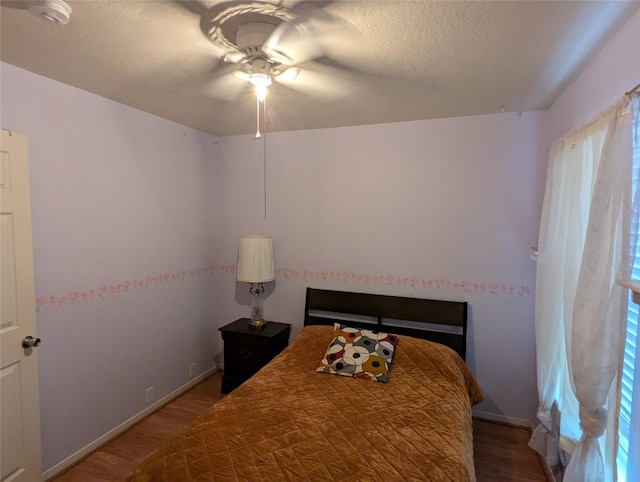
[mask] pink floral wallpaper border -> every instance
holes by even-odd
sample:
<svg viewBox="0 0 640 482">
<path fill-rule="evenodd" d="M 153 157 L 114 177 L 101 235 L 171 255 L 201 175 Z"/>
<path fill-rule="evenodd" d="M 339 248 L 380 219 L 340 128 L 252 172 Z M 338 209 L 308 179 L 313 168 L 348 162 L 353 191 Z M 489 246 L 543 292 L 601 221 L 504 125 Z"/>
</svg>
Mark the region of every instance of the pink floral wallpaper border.
<svg viewBox="0 0 640 482">
<path fill-rule="evenodd" d="M 424 290 L 437 289 L 441 291 L 486 294 L 497 296 L 517 295 L 523 299 L 531 292 L 528 286 L 515 286 L 492 282 L 474 283 L 467 281 L 454 281 L 441 278 L 427 279 L 415 276 L 409 277 L 388 274 L 384 275 L 350 273 L 346 271 L 335 272 L 327 271 L 311 271 L 307 269 L 299 270 L 279 267 L 276 271 L 276 278 L 288 280 L 320 281 L 330 283 L 338 283 L 352 287 L 373 287 L 377 286 L 410 287 L 416 290 Z M 154 276 L 148 276 L 143 279 L 128 279 L 112 284 L 105 284 L 82 291 L 74 291 L 61 296 L 37 296 L 35 302 L 36 310 L 39 314 L 43 308 L 56 308 L 65 305 L 73 305 L 98 299 L 104 302 L 106 298 L 137 291 L 161 285 L 183 281 L 218 272 L 225 273 L 235 273 L 236 265 L 209 265 L 197 269 L 183 270 L 173 273 L 165 273 Z"/>
<path fill-rule="evenodd" d="M 369 287 L 374 286 L 411 287 L 415 289 L 430 289 L 435 288 L 441 291 L 463 291 L 468 293 L 491 294 L 496 296 L 517 294 L 522 298 L 531 293 L 529 287 L 523 285 L 519 287 L 497 283 L 474 283 L 467 281 L 453 281 L 440 278 L 427 280 L 416 276 L 408 277 L 392 275 L 375 275 L 367 273 L 363 275 L 343 271 L 339 272 L 319 271 L 314 272 L 304 269 L 300 271 L 287 268 L 276 269 L 276 277 L 282 277 L 286 279 L 302 279 L 306 281 L 319 280 L 329 282 L 340 282 L 344 284 Z"/>
<path fill-rule="evenodd" d="M 216 269 L 222 271 L 231 270 L 235 271 L 235 266 L 227 267 L 211 265 L 195 269 L 184 270 L 174 273 L 164 273 L 160 275 L 152 276 L 148 276 L 143 279 L 128 279 L 112 284 L 105 284 L 82 291 L 74 291 L 62 296 L 37 296 L 35 302 L 37 312 L 40 312 L 42 307 L 48 307 L 53 308 L 60 307 L 66 304 L 75 305 L 80 302 L 86 302 L 98 299 L 104 301 L 106 297 L 109 297 L 141 290 L 156 286 L 192 279 L 200 276 L 214 273 Z"/>
</svg>

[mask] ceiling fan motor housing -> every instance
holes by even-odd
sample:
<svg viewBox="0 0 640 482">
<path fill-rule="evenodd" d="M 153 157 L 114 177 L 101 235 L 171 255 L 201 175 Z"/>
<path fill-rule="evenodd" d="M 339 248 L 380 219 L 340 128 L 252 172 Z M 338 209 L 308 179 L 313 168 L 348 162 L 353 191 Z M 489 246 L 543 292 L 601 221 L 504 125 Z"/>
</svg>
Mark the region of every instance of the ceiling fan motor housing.
<svg viewBox="0 0 640 482">
<path fill-rule="evenodd" d="M 266 59 L 262 58 L 256 58 L 251 61 L 251 76 L 257 76 L 261 74 L 265 77 L 269 76 L 271 71 L 271 65 Z"/>
<path fill-rule="evenodd" d="M 262 47 L 272 33 L 275 29 L 276 25 L 265 22 L 251 22 L 239 25 L 236 34 L 236 41 L 238 49 L 246 55 L 250 61 L 253 57 L 265 56 L 267 54 L 262 51 Z"/>
</svg>

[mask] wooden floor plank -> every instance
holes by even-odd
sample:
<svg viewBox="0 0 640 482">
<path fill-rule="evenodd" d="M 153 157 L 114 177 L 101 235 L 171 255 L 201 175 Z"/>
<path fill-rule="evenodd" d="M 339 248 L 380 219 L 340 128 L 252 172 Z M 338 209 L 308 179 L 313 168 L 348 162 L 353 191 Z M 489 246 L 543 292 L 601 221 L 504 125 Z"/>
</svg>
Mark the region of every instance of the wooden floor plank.
<svg viewBox="0 0 640 482">
<path fill-rule="evenodd" d="M 222 373 L 218 372 L 137 424 L 127 431 L 100 448 L 60 475 L 50 480 L 54 482 L 124 482 L 135 466 L 147 455 L 159 447 L 210 406 L 222 398 L 220 387 Z M 474 420 L 474 456 L 477 482 L 546 482 L 547 478 L 535 452 L 528 447 L 529 433 L 527 429 L 478 420 Z"/>
<path fill-rule="evenodd" d="M 548 478 L 535 451 L 528 446 L 530 432 L 525 428 L 474 419 L 473 423 L 474 437 L 474 458 L 477 482 L 509 481 L 538 482 L 547 482 Z"/>
</svg>

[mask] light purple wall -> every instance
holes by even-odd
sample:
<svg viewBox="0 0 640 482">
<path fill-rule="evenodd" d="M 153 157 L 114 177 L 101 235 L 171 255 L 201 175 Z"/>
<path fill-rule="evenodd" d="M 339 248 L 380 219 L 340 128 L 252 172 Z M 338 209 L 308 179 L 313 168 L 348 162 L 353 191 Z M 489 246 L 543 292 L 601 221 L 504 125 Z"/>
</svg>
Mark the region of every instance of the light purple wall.
<svg viewBox="0 0 640 482">
<path fill-rule="evenodd" d="M 38 337 L 44 341 L 39 349 L 43 466 L 46 470 L 145 409 L 145 388 L 154 385 L 156 401 L 189 381 L 189 365 L 196 362 L 198 374 L 214 365 L 211 357 L 217 353 L 216 325 L 213 319 L 215 261 L 211 246 L 214 221 L 210 211 L 209 164 L 215 161 L 216 151 L 212 137 L 128 107 L 2 63 L 2 127 L 28 135 L 29 143 Z"/>
<path fill-rule="evenodd" d="M 619 31 L 554 103 L 548 112 L 548 135 L 551 142 L 568 133 L 573 129 L 590 120 L 600 112 L 612 104 L 640 82 L 640 11 L 638 11 Z"/>
<path fill-rule="evenodd" d="M 306 286 L 470 302 L 471 315 L 469 361 L 488 399 L 477 409 L 522 419 L 533 419 L 536 404 L 533 312 L 535 263 L 529 258 L 528 249 L 536 243 L 543 182 L 541 170 L 546 156 L 537 147 L 544 114 L 532 112 L 523 115 L 505 114 L 416 122 L 271 134 L 267 135 L 267 221 L 264 220 L 262 141 L 254 141 L 249 135 L 220 139 L 223 168 L 219 171 L 220 189 L 227 211 L 223 232 L 225 249 L 221 253 L 228 265 L 234 264 L 237 238 L 244 233 L 273 235 L 277 272 L 275 288 L 264 304 L 267 318 L 294 324 L 294 333 L 301 329 Z M 222 324 L 248 312 L 245 286 L 236 286 L 232 272 L 227 274 L 226 287 L 219 288 Z M 277 110 L 277 99 L 271 99 L 272 108 Z"/>
</svg>

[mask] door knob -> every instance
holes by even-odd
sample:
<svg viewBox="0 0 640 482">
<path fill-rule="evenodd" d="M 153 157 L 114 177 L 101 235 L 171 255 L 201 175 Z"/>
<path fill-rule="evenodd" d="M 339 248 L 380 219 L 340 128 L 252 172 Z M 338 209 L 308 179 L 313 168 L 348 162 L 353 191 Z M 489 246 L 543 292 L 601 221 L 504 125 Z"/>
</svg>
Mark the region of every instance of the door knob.
<svg viewBox="0 0 640 482">
<path fill-rule="evenodd" d="M 41 339 L 39 338 L 35 338 L 31 336 L 27 336 L 23 338 L 22 343 L 22 347 L 26 349 L 26 348 L 37 347 L 41 344 Z"/>
</svg>

